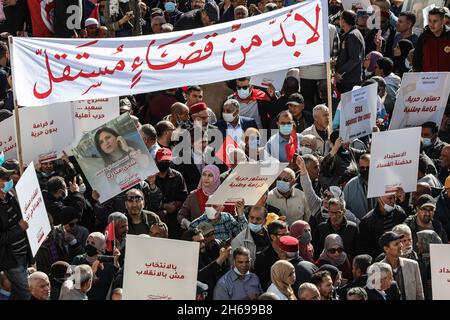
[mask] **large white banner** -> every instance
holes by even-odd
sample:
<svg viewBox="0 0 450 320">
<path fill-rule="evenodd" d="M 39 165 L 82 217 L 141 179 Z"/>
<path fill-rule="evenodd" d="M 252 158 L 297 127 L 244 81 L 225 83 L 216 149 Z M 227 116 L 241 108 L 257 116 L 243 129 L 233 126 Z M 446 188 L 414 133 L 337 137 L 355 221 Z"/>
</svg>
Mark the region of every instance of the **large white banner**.
<svg viewBox="0 0 450 320">
<path fill-rule="evenodd" d="M 309 0 L 289 7 L 241 20 L 191 30 L 138 37 L 103 39 L 72 39 L 14 38 L 12 46 L 12 65 L 14 86 L 19 105 L 26 106 L 35 106 L 67 101 L 111 97 L 119 95 L 135 94 L 183 86 L 216 82 L 301 66 L 325 62 L 329 60 L 328 27 L 328 3 L 324 0 Z"/>
<path fill-rule="evenodd" d="M 405 129 L 373 133 L 372 137 L 371 156 L 368 186 L 368 198 L 372 198 L 394 193 L 398 188 L 402 188 L 406 193 L 416 191 L 418 163 L 420 144 L 421 128 L 415 127 Z"/>
<path fill-rule="evenodd" d="M 123 300 L 195 300 L 196 294 L 198 266 L 199 247 L 199 243 L 184 241 L 151 237 L 152 238 L 132 235 L 127 235 L 127 240 L 124 269 L 123 290 Z"/>
<path fill-rule="evenodd" d="M 431 274 L 432 288 L 432 294 L 433 300 L 450 300 L 450 244 L 431 244 L 430 247 Z"/>
<path fill-rule="evenodd" d="M 39 162 L 46 162 L 54 160 L 60 157 L 64 149 L 74 141 L 73 120 L 71 116 L 72 112 L 72 108 L 70 102 L 45 106 L 38 108 L 19 108 L 23 160 L 26 164 L 32 161 Z"/>
<path fill-rule="evenodd" d="M 401 85 L 396 100 L 392 118 L 389 128 L 391 130 L 416 126 L 420 126 L 427 121 L 432 121 L 436 123 L 440 126 L 450 91 L 450 72 L 435 72 L 431 73 L 404 73 Z"/>
<path fill-rule="evenodd" d="M 366 136 L 372 132 L 372 128 L 376 126 L 377 102 L 378 101 L 377 92 L 378 84 L 372 84 L 346 93 L 341 96 L 341 100 L 339 104 L 340 108 L 340 137 L 343 138 L 344 142 L 349 142 L 360 137 Z"/>
<path fill-rule="evenodd" d="M 242 163 L 237 165 L 236 167 L 213 194 L 208 198 L 207 204 L 221 205 L 234 203 L 244 198 L 245 205 L 255 205 L 272 184 L 284 168 L 287 167 L 288 163 L 271 162 L 270 170 L 264 168 L 265 164 L 260 162 L 258 163 Z"/>
<path fill-rule="evenodd" d="M 12 159 L 17 159 L 17 147 L 15 129 L 15 120 L 14 116 L 12 116 L 0 122 L 0 152 L 3 151 L 5 156 L 5 160 Z"/>
<path fill-rule="evenodd" d="M 23 173 L 15 188 L 23 219 L 28 222 L 29 228 L 26 230 L 33 257 L 35 256 L 40 246 L 45 240 L 51 229 L 47 212 L 33 163 L 31 163 Z"/>
<path fill-rule="evenodd" d="M 112 120 L 120 115 L 119 106 L 119 97 L 114 97 L 112 98 L 108 98 L 84 100 L 76 101 L 72 102 L 75 141 L 73 142 L 77 144 L 84 134 Z"/>
</svg>

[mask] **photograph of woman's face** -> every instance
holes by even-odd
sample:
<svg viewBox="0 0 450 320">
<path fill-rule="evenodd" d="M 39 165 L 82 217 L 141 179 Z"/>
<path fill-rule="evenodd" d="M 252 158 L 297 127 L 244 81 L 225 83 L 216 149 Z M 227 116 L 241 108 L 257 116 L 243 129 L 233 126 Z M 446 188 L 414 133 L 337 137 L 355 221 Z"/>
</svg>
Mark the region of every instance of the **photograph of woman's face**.
<svg viewBox="0 0 450 320">
<path fill-rule="evenodd" d="M 99 136 L 99 143 L 100 147 L 104 153 L 109 154 L 110 154 L 118 150 L 118 141 L 116 137 L 110 133 L 106 132 L 101 132 Z"/>
</svg>

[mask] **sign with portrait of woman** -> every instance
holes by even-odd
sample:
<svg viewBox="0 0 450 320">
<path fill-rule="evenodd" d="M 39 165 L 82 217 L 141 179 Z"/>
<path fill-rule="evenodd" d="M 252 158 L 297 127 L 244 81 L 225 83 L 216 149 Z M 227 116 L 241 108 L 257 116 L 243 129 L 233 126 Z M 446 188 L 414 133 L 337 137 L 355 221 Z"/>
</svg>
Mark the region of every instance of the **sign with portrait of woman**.
<svg viewBox="0 0 450 320">
<path fill-rule="evenodd" d="M 149 176 L 159 172 L 155 163 L 151 157 L 131 117 L 126 113 L 85 134 L 78 144 L 72 151 L 92 188 L 100 194 L 99 202 L 102 203 L 139 183 Z"/>
</svg>

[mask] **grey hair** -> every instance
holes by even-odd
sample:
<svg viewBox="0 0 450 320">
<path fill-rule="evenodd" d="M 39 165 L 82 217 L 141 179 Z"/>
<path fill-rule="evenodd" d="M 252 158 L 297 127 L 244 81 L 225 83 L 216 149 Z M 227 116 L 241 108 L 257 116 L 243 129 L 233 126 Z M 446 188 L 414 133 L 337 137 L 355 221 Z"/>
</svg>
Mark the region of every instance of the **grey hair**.
<svg viewBox="0 0 450 320">
<path fill-rule="evenodd" d="M 124 222 L 128 221 L 126 215 L 120 212 L 112 212 L 108 217 L 108 223 L 111 223 L 112 221 L 117 222 Z"/>
<path fill-rule="evenodd" d="M 394 232 L 402 235 L 406 234 L 410 235 L 412 234 L 411 230 L 409 226 L 404 224 L 399 224 L 395 226 L 394 226 L 392 230 Z"/>
<path fill-rule="evenodd" d="M 76 279 L 75 284 L 75 288 L 79 289 L 88 282 L 88 281 L 93 279 L 93 273 L 92 269 L 89 265 L 85 264 L 81 264 L 83 265 L 77 265 L 73 270 L 75 276 L 79 276 L 79 279 Z"/>
<path fill-rule="evenodd" d="M 224 103 L 223 105 L 225 106 L 225 105 L 229 104 L 233 105 L 233 106 L 235 110 L 240 108 L 240 102 L 235 99 L 227 99 Z"/>
<path fill-rule="evenodd" d="M 44 280 L 48 280 L 49 282 L 49 277 L 44 272 L 36 271 L 37 272 L 33 272 L 28 278 L 28 282 L 30 287 L 31 287 L 36 285 L 37 281 Z"/>
<path fill-rule="evenodd" d="M 248 8 L 242 5 L 237 6 L 234 10 L 234 14 L 236 14 L 236 12 L 242 11 L 246 13 L 244 14 L 248 17 L 249 14 L 248 9 Z"/>
<path fill-rule="evenodd" d="M 338 198 L 336 197 L 334 197 L 330 199 L 328 203 L 329 207 L 331 205 L 337 205 L 341 208 L 340 209 L 345 211 L 346 209 L 346 203 L 344 199 Z"/>
<path fill-rule="evenodd" d="M 377 284 L 379 285 L 381 279 L 385 277 L 386 275 L 394 273 L 392 271 L 392 267 L 387 263 L 381 262 L 377 262 L 368 267 L 367 272 L 368 277 L 367 282 L 366 284 L 369 289 L 380 289 L 380 287 L 375 285 Z"/>
<path fill-rule="evenodd" d="M 320 104 L 316 106 L 315 106 L 312 111 L 313 113 L 313 118 L 314 118 L 318 115 L 319 111 L 322 111 L 329 112 L 329 108 L 325 105 L 324 104 Z"/>
<path fill-rule="evenodd" d="M 295 180 L 295 172 L 290 168 L 286 168 L 281 172 L 286 172 L 290 174 L 292 178 L 293 177 Z"/>
<path fill-rule="evenodd" d="M 364 288 L 358 287 L 352 287 L 347 293 L 347 297 L 355 295 L 359 297 L 362 300 L 368 300 L 368 296 L 366 291 Z"/>
<path fill-rule="evenodd" d="M 417 236 L 418 242 L 420 242 L 421 243 L 424 250 L 424 253 L 429 253 L 430 249 L 430 244 L 442 244 L 442 240 L 436 232 L 432 230 L 423 230 L 418 232 L 417 231 Z"/>
</svg>

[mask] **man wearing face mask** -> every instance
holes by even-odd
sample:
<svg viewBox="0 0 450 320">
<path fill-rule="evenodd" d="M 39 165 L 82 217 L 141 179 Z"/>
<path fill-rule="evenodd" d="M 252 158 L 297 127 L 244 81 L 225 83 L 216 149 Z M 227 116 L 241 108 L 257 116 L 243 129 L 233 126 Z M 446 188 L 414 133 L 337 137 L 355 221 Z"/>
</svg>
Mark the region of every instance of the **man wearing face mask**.
<svg viewBox="0 0 450 320">
<path fill-rule="evenodd" d="M 179 10 L 178 9 L 178 1 L 176 0 L 163 0 L 164 6 L 164 15 L 167 22 L 173 25 L 175 25 L 178 21 L 183 13 Z"/>
<path fill-rule="evenodd" d="M 357 242 L 357 249 L 361 254 L 366 253 L 370 255 L 375 259 L 382 251 L 380 247 L 377 244 L 379 239 L 384 232 L 391 231 L 395 225 L 403 223 L 406 219 L 406 215 L 402 208 L 396 205 L 396 198 L 395 193 L 391 195 L 383 196 L 376 198 L 376 204 L 373 210 L 369 211 L 361 220 L 359 227 L 359 236 Z"/>
<path fill-rule="evenodd" d="M 253 270 L 254 264 L 255 259 L 257 254 L 270 245 L 270 239 L 267 231 L 265 227 L 266 219 L 268 213 L 266 207 L 257 206 L 253 206 L 250 210 L 248 216 L 248 226 L 243 230 L 235 237 L 231 243 L 232 248 L 236 249 L 240 247 L 244 247 L 248 249 L 250 253 L 250 270 Z"/>
<path fill-rule="evenodd" d="M 276 188 L 270 191 L 267 202 L 270 205 L 280 210 L 280 214 L 286 216 L 288 225 L 290 225 L 295 221 L 300 219 L 308 222 L 311 215 L 304 192 L 294 187 L 296 182 L 294 170 L 286 167 L 280 174 L 276 183 Z"/>
<path fill-rule="evenodd" d="M 271 137 L 267 142 L 265 148 L 266 153 L 281 162 L 288 162 L 286 151 L 286 145 L 289 145 L 291 135 L 294 128 L 294 123 L 292 115 L 289 111 L 286 110 L 279 113 L 278 118 L 277 125 L 279 129 L 279 132 L 271 136 Z M 296 132 L 298 142 L 298 146 L 303 136 Z M 298 150 L 295 151 L 298 152 Z"/>
<path fill-rule="evenodd" d="M 269 128 L 270 122 L 269 116 L 268 116 L 272 106 L 276 100 L 275 91 L 268 91 L 268 94 L 259 89 L 255 89 L 250 83 L 250 77 L 236 79 L 236 92 L 228 98 L 234 98 L 239 102 L 240 106 L 239 114 L 241 115 L 255 120 L 258 129 L 265 128 L 265 129 Z"/>
<path fill-rule="evenodd" d="M 246 218 L 244 214 L 244 200 L 239 200 L 235 206 L 236 215 L 234 218 L 229 212 L 223 212 L 224 206 L 212 205 L 214 206 L 207 206 L 204 213 L 198 218 L 191 222 L 188 229 L 193 229 L 203 222 L 207 222 L 211 223 L 214 227 L 214 235 L 217 240 L 225 241 L 235 237 L 243 230 L 247 227 L 248 223 Z"/>
<path fill-rule="evenodd" d="M 370 154 L 363 154 L 359 160 L 359 175 L 349 180 L 344 189 L 345 201 L 348 209 L 359 219 L 365 216 L 368 212 L 374 208 L 375 204 L 375 198 L 367 199 L 368 178 L 369 176 L 370 161 L 371 157 Z"/>
<path fill-rule="evenodd" d="M 434 122 L 430 121 L 422 124 L 422 130 L 421 134 L 424 147 L 424 151 L 427 156 L 433 161 L 438 171 L 440 168 L 440 163 L 439 159 L 441 152 L 443 148 L 446 144 L 439 139 L 438 134 L 438 125 Z"/>
<path fill-rule="evenodd" d="M 158 213 L 163 221 L 166 223 L 169 229 L 169 238 L 174 239 L 179 239 L 182 231 L 177 219 L 177 214 L 187 196 L 187 191 L 184 179 L 180 172 L 170 168 L 172 161 L 172 152 L 166 148 L 160 148 L 156 154 L 156 163 L 160 172 L 157 174 L 155 184 L 161 190 L 163 198 Z"/>
<path fill-rule="evenodd" d="M 54 176 L 48 181 L 46 190 L 42 190 L 45 205 L 48 212 L 52 217 L 54 225 L 61 224 L 60 213 L 64 206 L 70 206 L 76 209 L 80 215 L 80 220 L 86 206 L 86 201 L 80 191 L 80 186 L 76 182 L 76 178 L 69 182 L 69 188 L 63 178 L 59 176 Z"/>
<path fill-rule="evenodd" d="M 241 143 L 243 139 L 244 133 L 248 128 L 257 128 L 256 122 L 253 119 L 239 115 L 240 111 L 240 106 L 239 102 L 235 99 L 229 99 L 224 102 L 223 107 L 223 112 L 222 114 L 223 120 L 218 120 L 215 124 L 221 132 L 223 138 L 225 139 L 226 136 L 230 136 L 237 144 Z"/>
<path fill-rule="evenodd" d="M 28 228 L 28 223 L 23 220 L 19 204 L 10 191 L 13 189 L 13 182 L 11 178 L 13 171 L 9 171 L 0 166 L 0 270 L 4 270 L 6 276 L 10 281 L 12 285 L 11 295 L 11 299 L 18 300 L 28 300 L 30 296 L 27 279 L 27 267 L 31 252 L 28 243 L 27 236 L 25 232 Z"/>
</svg>

